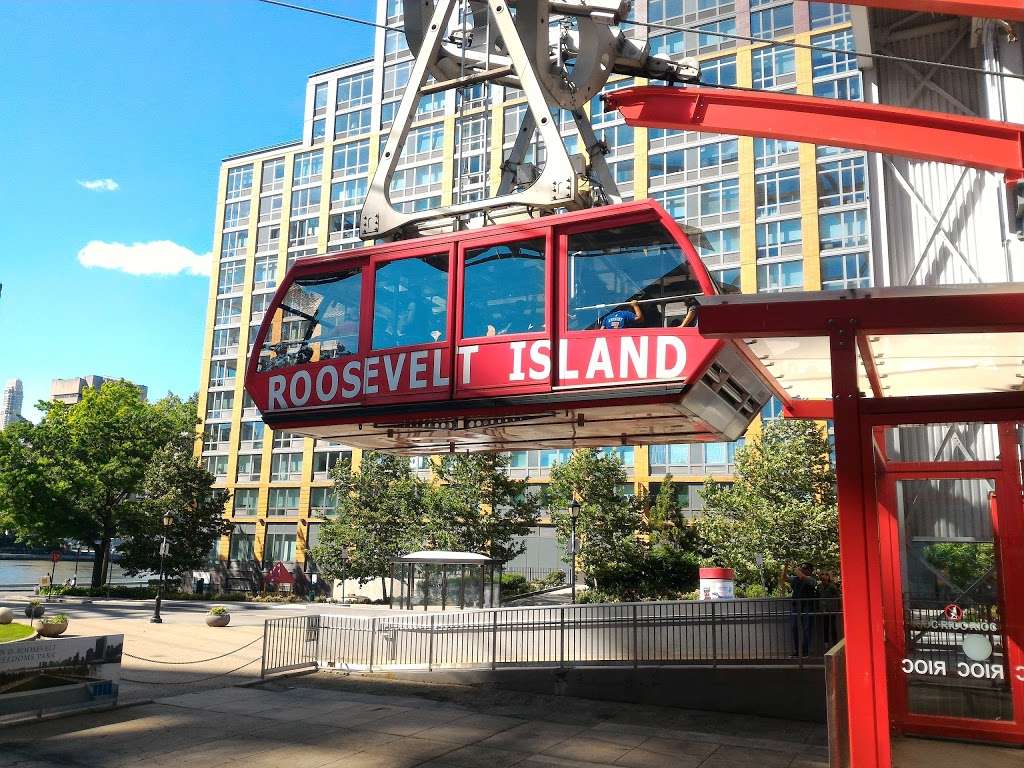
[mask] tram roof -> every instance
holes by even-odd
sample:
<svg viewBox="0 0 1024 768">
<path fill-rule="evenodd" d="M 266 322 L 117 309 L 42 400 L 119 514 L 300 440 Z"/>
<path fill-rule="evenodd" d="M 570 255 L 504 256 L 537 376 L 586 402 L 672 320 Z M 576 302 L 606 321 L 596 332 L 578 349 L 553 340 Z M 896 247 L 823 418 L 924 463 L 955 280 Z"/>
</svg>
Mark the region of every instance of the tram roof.
<svg viewBox="0 0 1024 768">
<path fill-rule="evenodd" d="M 802 401 L 831 401 L 833 392 L 830 346 L 834 337 L 856 342 L 859 388 L 867 397 L 886 398 L 993 393 L 1014 393 L 1020 396 L 1024 387 L 1024 282 L 986 285 L 863 289 L 775 294 L 699 296 L 699 328 L 705 337 L 734 339 L 789 407 Z"/>
</svg>

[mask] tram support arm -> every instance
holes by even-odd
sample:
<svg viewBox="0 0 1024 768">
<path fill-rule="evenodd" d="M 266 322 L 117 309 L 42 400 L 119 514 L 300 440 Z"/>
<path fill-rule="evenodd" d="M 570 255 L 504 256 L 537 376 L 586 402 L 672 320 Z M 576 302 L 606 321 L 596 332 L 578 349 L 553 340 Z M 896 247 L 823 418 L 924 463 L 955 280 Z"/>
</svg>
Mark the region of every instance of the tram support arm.
<svg viewBox="0 0 1024 768">
<path fill-rule="evenodd" d="M 641 86 L 614 91 L 603 96 L 608 109 L 618 109 L 630 126 L 690 130 L 781 139 L 880 152 L 922 160 L 952 163 L 1002 173 L 1009 184 L 1024 179 L 1024 125 L 901 107 L 782 93 L 699 87 L 661 87 Z"/>
</svg>

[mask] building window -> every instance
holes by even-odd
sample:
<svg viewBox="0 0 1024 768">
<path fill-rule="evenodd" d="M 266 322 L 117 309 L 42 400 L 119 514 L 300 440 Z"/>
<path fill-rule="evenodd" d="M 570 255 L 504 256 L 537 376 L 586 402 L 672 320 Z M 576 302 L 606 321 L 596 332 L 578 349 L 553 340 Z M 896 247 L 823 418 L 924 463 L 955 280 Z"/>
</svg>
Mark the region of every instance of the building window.
<svg viewBox="0 0 1024 768">
<path fill-rule="evenodd" d="M 264 549 L 264 562 L 268 565 L 279 562 L 295 562 L 296 534 L 294 525 L 267 525 L 267 530 Z"/>
<path fill-rule="evenodd" d="M 262 294 L 256 294 L 252 296 L 251 303 L 251 309 L 250 324 L 255 326 L 258 332 L 258 325 L 264 318 L 266 311 L 269 307 L 273 298 L 273 294 L 267 293 Z M 256 336 L 250 332 L 250 339 L 254 340 Z"/>
<path fill-rule="evenodd" d="M 859 73 L 847 77 L 832 79 L 813 83 L 813 95 L 824 98 L 828 98 L 848 100 L 862 100 L 861 80 Z"/>
<path fill-rule="evenodd" d="M 236 231 L 223 233 L 222 237 L 221 252 L 221 260 L 241 258 L 245 257 L 248 235 L 248 230 L 238 230 Z"/>
<path fill-rule="evenodd" d="M 332 208 L 343 207 L 349 207 L 361 204 L 365 200 L 368 188 L 368 178 L 350 179 L 333 183 L 331 189 L 331 202 Z"/>
<path fill-rule="evenodd" d="M 228 457 L 225 455 L 216 455 L 214 456 L 205 456 L 203 459 L 204 468 L 208 474 L 212 475 L 217 483 L 226 479 Z"/>
<path fill-rule="evenodd" d="M 224 222 L 223 226 L 227 228 L 247 226 L 249 222 L 249 217 L 251 205 L 251 200 L 242 200 L 237 202 L 227 203 L 224 210 Z"/>
<path fill-rule="evenodd" d="M 385 33 L 384 55 L 385 61 L 393 61 L 403 56 L 409 54 L 406 37 L 403 31 L 399 30 L 387 30 Z"/>
<path fill-rule="evenodd" d="M 259 489 L 236 489 L 234 492 L 234 501 L 233 508 L 235 516 L 256 516 L 258 507 Z"/>
<path fill-rule="evenodd" d="M 203 448 L 204 452 L 214 452 L 227 451 L 230 440 L 230 424 L 224 423 L 206 424 L 204 432 Z"/>
<path fill-rule="evenodd" d="M 767 264 L 759 264 L 757 268 L 758 274 L 758 292 L 779 292 L 801 290 L 803 285 L 803 261 L 797 260 L 795 261 L 778 262 Z"/>
<path fill-rule="evenodd" d="M 312 125 L 311 142 L 314 144 L 320 144 L 325 140 L 326 132 L 326 118 L 319 118 L 314 120 Z"/>
<path fill-rule="evenodd" d="M 278 158 L 263 162 L 262 170 L 261 192 L 265 193 L 283 190 L 284 185 L 285 165 L 285 158 Z"/>
<path fill-rule="evenodd" d="M 382 101 L 387 101 L 401 98 L 405 90 L 413 65 L 413 60 L 407 61 L 384 67 L 382 87 Z"/>
<path fill-rule="evenodd" d="M 275 453 L 272 457 L 270 480 L 274 481 L 296 481 L 301 479 L 302 459 L 302 454 L 297 452 L 292 453 Z"/>
<path fill-rule="evenodd" d="M 865 208 L 824 214 L 819 217 L 820 243 L 821 250 L 826 250 L 842 248 L 862 248 L 868 245 L 867 220 L 867 212 Z"/>
<path fill-rule="evenodd" d="M 340 114 L 335 116 L 334 139 L 342 139 L 365 134 L 370 130 L 371 118 L 371 111 L 368 107 L 364 109 Z"/>
<path fill-rule="evenodd" d="M 359 235 L 359 211 L 348 211 L 350 212 L 330 214 L 329 221 L 328 239 L 330 244 L 335 244 L 342 240 L 358 239 Z"/>
<path fill-rule="evenodd" d="M 310 218 L 291 222 L 289 228 L 289 235 L 288 246 L 291 247 L 309 245 L 315 245 L 317 241 L 319 222 L 319 218 Z"/>
<path fill-rule="evenodd" d="M 274 433 L 272 447 L 275 450 L 302 449 L 304 440 L 303 436 L 293 433 L 285 431 L 279 431 Z"/>
<path fill-rule="evenodd" d="M 328 87 L 328 83 L 320 83 L 315 85 L 314 89 L 313 110 L 314 116 L 320 116 L 325 114 L 327 109 Z"/>
<path fill-rule="evenodd" d="M 270 488 L 268 496 L 268 516 L 274 516 L 297 515 L 299 506 L 299 488 Z"/>
<path fill-rule="evenodd" d="M 264 424 L 262 421 L 247 421 L 241 423 L 239 445 L 240 450 L 259 450 L 263 448 Z"/>
<path fill-rule="evenodd" d="M 724 85 L 733 85 L 737 84 L 736 55 L 731 55 L 701 62 L 701 83 Z"/>
<path fill-rule="evenodd" d="M 752 11 L 750 15 L 751 35 L 760 38 L 770 40 L 774 38 L 793 33 L 794 27 L 793 5 L 790 3 L 756 11 Z"/>
<path fill-rule="evenodd" d="M 400 158 L 400 162 L 411 164 L 440 157 L 444 147 L 444 123 L 436 123 L 430 125 L 418 127 L 409 131 Z"/>
<path fill-rule="evenodd" d="M 741 292 L 741 271 L 739 267 L 724 268 L 726 269 L 711 270 L 710 275 L 718 287 L 720 292 L 724 294 L 735 293 Z"/>
<path fill-rule="evenodd" d="M 770 46 L 754 50 L 752 54 L 753 74 L 753 88 L 766 89 L 788 87 L 796 84 L 795 63 L 795 53 L 792 48 L 783 46 Z"/>
<path fill-rule="evenodd" d="M 276 276 L 278 259 L 277 255 L 260 255 L 255 258 L 253 272 L 253 287 L 255 290 L 275 288 L 277 283 Z"/>
<path fill-rule="evenodd" d="M 253 170 L 252 164 L 228 169 L 225 199 L 231 200 L 250 195 L 252 190 Z"/>
<path fill-rule="evenodd" d="M 774 216 L 798 213 L 800 208 L 800 174 L 799 167 L 785 170 L 756 174 L 755 182 L 756 215 L 760 217 L 765 216 Z"/>
<path fill-rule="evenodd" d="M 236 361 L 232 360 L 216 360 L 211 363 L 209 385 L 211 387 L 233 387 L 236 379 Z"/>
<path fill-rule="evenodd" d="M 237 473 L 236 478 L 237 482 L 259 482 L 262 466 L 262 455 L 258 453 L 252 453 L 250 454 L 239 454 L 238 458 Z M 236 490 L 236 499 L 237 494 L 241 492 Z M 255 505 L 255 497 L 253 503 Z"/>
<path fill-rule="evenodd" d="M 361 140 L 336 146 L 333 151 L 332 168 L 332 174 L 334 178 L 344 177 L 367 174 L 369 167 L 369 140 Z"/>
<path fill-rule="evenodd" d="M 662 23 L 675 22 L 691 22 L 734 12 L 734 2 L 730 0 L 649 0 L 647 12 L 649 21 Z"/>
<path fill-rule="evenodd" d="M 242 300 L 240 296 L 233 298 L 225 298 L 216 300 L 215 313 L 215 325 L 221 325 L 238 324 L 240 321 L 241 308 Z"/>
<path fill-rule="evenodd" d="M 245 267 L 244 262 L 239 262 L 222 263 L 219 268 L 218 279 L 218 294 L 224 294 L 233 293 L 241 291 L 244 284 Z"/>
<path fill-rule="evenodd" d="M 321 181 L 322 172 L 323 154 L 322 149 L 308 152 L 297 154 L 294 159 L 293 178 L 293 186 L 301 186 Z"/>
<path fill-rule="evenodd" d="M 800 219 L 794 218 L 756 224 L 756 255 L 759 260 L 799 254 L 802 240 L 801 225 Z"/>
<path fill-rule="evenodd" d="M 261 224 L 271 223 L 280 221 L 283 202 L 283 195 L 280 194 L 261 196 L 259 207 L 258 223 Z"/>
<path fill-rule="evenodd" d="M 633 446 L 621 446 L 619 447 L 605 447 L 598 450 L 604 456 L 617 458 L 626 467 L 635 467 L 635 452 Z"/>
<path fill-rule="evenodd" d="M 311 488 L 310 501 L 310 513 L 312 516 L 325 517 L 336 515 L 338 504 L 334 487 Z"/>
<path fill-rule="evenodd" d="M 211 351 L 211 356 L 237 356 L 240 333 L 240 328 L 228 328 L 226 329 L 218 329 L 213 331 Z"/>
<path fill-rule="evenodd" d="M 395 172 L 392 178 L 390 190 L 392 195 L 411 196 L 418 196 L 439 190 L 442 180 L 442 163 L 438 162 L 425 165 L 402 169 Z M 427 208 L 415 208 L 415 210 L 423 210 Z"/>
<path fill-rule="evenodd" d="M 851 18 L 850 9 L 848 5 L 841 3 L 809 2 L 810 29 L 816 29 L 837 24 L 849 22 Z"/>
<path fill-rule="evenodd" d="M 821 208 L 866 202 L 867 196 L 865 174 L 865 157 L 861 155 L 842 159 L 836 161 L 820 164 L 817 171 L 818 185 L 818 203 Z"/>
<path fill-rule="evenodd" d="M 706 231 L 697 243 L 697 251 L 704 261 L 716 260 L 718 262 L 726 261 L 730 257 L 738 257 L 740 249 L 740 236 L 738 227 L 734 227 L 711 231 Z"/>
<path fill-rule="evenodd" d="M 236 561 L 251 561 L 255 559 L 255 524 L 248 525 L 236 525 L 231 534 L 229 541 L 229 559 Z"/>
<path fill-rule="evenodd" d="M 823 290 L 840 290 L 854 288 L 865 288 L 870 287 L 870 269 L 868 255 L 865 251 L 852 253 L 825 256 L 821 258 L 821 281 Z"/>
<path fill-rule="evenodd" d="M 230 419 L 233 406 L 234 396 L 232 392 L 221 391 L 209 393 L 206 410 L 206 420 Z"/>
<path fill-rule="evenodd" d="M 258 227 L 257 234 L 256 251 L 257 253 L 277 250 L 280 243 L 280 225 L 268 225 L 270 226 Z"/>
<path fill-rule="evenodd" d="M 312 214 L 318 213 L 321 199 L 321 187 L 315 186 L 296 190 L 292 192 L 290 214 L 292 217 L 313 215 Z"/>
<path fill-rule="evenodd" d="M 324 480 L 329 478 L 335 466 L 341 461 L 346 461 L 351 462 L 352 452 L 346 449 L 340 449 L 336 450 L 315 450 L 313 456 L 313 480 Z"/>
<path fill-rule="evenodd" d="M 837 32 L 811 37 L 811 45 L 816 47 L 812 52 L 812 73 L 815 78 L 826 77 L 853 72 L 857 70 L 856 56 L 851 53 L 847 54 L 822 49 L 854 50 L 854 39 L 852 30 L 848 29 Z"/>
<path fill-rule="evenodd" d="M 373 349 L 381 349 L 411 345 L 428 344 L 445 340 L 447 330 L 448 254 L 434 256 L 425 256 L 399 259 L 377 266 L 374 288 Z"/>
<path fill-rule="evenodd" d="M 795 142 L 766 138 L 754 138 L 755 168 L 759 169 L 779 165 L 799 162 L 799 145 Z"/>
<path fill-rule="evenodd" d="M 335 107 L 339 110 L 350 109 L 372 103 L 373 97 L 373 75 L 372 71 L 362 73 L 338 79 L 337 92 L 337 103 Z"/>
<path fill-rule="evenodd" d="M 652 53 L 675 59 L 720 51 L 735 47 L 736 39 L 722 35 L 735 35 L 737 31 L 735 16 L 700 25 L 695 33 L 688 31 L 671 32 L 664 35 L 652 36 L 649 41 Z"/>
</svg>

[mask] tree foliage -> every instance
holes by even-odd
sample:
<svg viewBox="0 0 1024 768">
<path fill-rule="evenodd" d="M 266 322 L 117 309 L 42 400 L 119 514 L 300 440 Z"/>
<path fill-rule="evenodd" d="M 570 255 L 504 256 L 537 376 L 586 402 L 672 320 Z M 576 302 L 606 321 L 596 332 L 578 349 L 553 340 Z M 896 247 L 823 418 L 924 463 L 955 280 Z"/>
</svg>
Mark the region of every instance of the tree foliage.
<svg viewBox="0 0 1024 768">
<path fill-rule="evenodd" d="M 230 532 L 232 525 L 223 514 L 229 495 L 225 490 L 212 488 L 216 479 L 203 468 L 193 454 L 192 433 L 182 433 L 156 451 L 147 467 L 134 513 L 126 516 L 121 535 L 124 539 L 120 547 L 122 568 L 131 576 L 146 571 L 156 572 L 160 566 L 160 542 L 166 534 L 169 553 L 164 559 L 164 572 L 173 574 L 199 568 L 206 564 L 212 547 L 224 535 Z M 165 528 L 162 517 L 169 513 L 173 518 L 172 526 Z"/>
<path fill-rule="evenodd" d="M 643 492 L 631 499 L 620 490 L 627 480 L 621 460 L 594 449 L 575 450 L 569 460 L 553 468 L 548 493 L 559 538 L 565 544 L 570 539 L 571 523 L 568 508 L 574 497 L 581 505 L 576 527 L 578 540 L 577 566 L 585 573 L 588 584 L 612 597 L 629 600 L 674 596 L 693 588 L 696 582 L 695 535 L 679 510 L 671 480 L 663 484 L 656 495 Z"/>
<path fill-rule="evenodd" d="M 0 518 L 17 533 L 19 540 L 36 545 L 49 545 L 67 539 L 88 543 L 97 553 L 92 576 L 93 587 L 101 585 L 111 541 L 124 533 L 125 522 L 136 514 L 138 493 L 153 455 L 173 437 L 193 432 L 196 422 L 194 402 L 184 402 L 171 395 L 154 404 L 146 403 L 136 385 L 121 381 L 107 381 L 98 390 L 86 389 L 80 403 L 42 402 L 36 404 L 43 415 L 38 425 L 22 422 L 0 432 Z"/>
<path fill-rule="evenodd" d="M 762 584 L 788 563 L 811 562 L 818 568 L 836 569 L 838 562 L 838 517 L 835 480 L 827 437 L 821 425 L 811 421 L 780 419 L 764 423 L 762 432 L 737 451 L 735 481 L 729 484 L 708 480 L 703 491 L 705 511 L 697 520 L 697 528 L 703 540 L 706 563 L 735 568 L 740 583 Z M 763 557 L 763 567 L 757 565 L 757 556 Z"/>
<path fill-rule="evenodd" d="M 481 454 L 457 454 L 444 456 L 435 467 L 435 479 L 439 482 L 430 487 L 427 524 L 432 545 L 440 549 L 475 552 L 505 561 L 509 560 L 526 550 L 520 537 L 526 536 L 537 521 L 539 500 L 527 492 L 527 481 L 513 479 L 508 475 L 509 455 L 500 453 Z"/>
<path fill-rule="evenodd" d="M 358 469 L 353 470 L 351 460 L 345 459 L 336 465 L 333 475 L 338 502 L 337 515 L 323 525 L 318 543 L 313 547 L 313 556 L 322 575 L 328 579 L 354 578 L 363 584 L 375 578 L 381 578 L 386 597 L 392 561 L 395 557 L 421 548 L 428 535 L 423 518 L 425 484 L 412 474 L 408 458 L 371 451 L 363 453 Z"/>
</svg>

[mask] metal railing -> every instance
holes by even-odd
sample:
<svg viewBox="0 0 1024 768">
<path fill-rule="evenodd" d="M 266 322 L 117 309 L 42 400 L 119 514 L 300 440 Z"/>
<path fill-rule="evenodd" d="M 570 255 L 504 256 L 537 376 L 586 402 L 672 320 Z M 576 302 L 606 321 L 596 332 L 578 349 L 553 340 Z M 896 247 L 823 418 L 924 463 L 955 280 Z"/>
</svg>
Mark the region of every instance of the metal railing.
<svg viewBox="0 0 1024 768">
<path fill-rule="evenodd" d="M 657 602 L 509 608 L 366 618 L 332 615 L 267 620 L 264 640 L 263 675 L 300 669 L 341 668 L 356 670 L 524 667 L 726 665 L 823 665 L 823 656 L 841 631 L 841 607 L 838 600 L 804 600 L 799 606 L 789 599 Z"/>
</svg>

